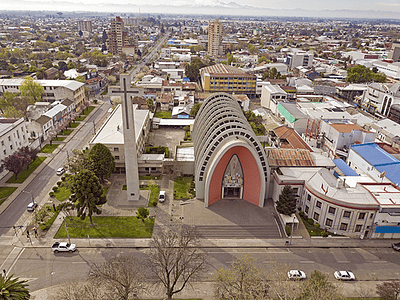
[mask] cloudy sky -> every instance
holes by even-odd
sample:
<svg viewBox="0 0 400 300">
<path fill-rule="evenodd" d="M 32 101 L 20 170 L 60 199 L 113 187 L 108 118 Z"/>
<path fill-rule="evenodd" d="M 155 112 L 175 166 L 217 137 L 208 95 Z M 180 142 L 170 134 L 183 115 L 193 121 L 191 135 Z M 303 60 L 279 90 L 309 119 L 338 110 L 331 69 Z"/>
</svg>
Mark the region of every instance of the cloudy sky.
<svg viewBox="0 0 400 300">
<path fill-rule="evenodd" d="M 313 11 L 316 17 L 319 15 L 314 12 L 321 11 L 335 11 L 339 10 L 370 11 L 370 17 L 386 17 L 384 11 L 391 12 L 390 17 L 395 13 L 400 12 L 400 0 L 308 0 L 236 0 L 232 1 L 228 0 L 223 1 L 217 0 L 153 0 L 149 1 L 137 0 L 0 0 L 2 10 L 48 10 L 71 11 L 90 11 L 113 12 L 126 12 L 133 13 L 138 12 L 139 8 L 142 13 L 173 13 L 174 9 L 169 10 L 164 7 L 175 7 L 181 13 L 186 11 L 189 13 L 204 13 L 203 9 L 210 14 L 229 14 L 236 11 L 238 15 L 240 12 L 257 13 L 256 8 L 262 9 L 258 11 L 258 15 L 265 15 L 267 10 L 291 11 L 288 15 L 293 15 L 296 9 L 301 16 L 301 11 Z M 163 6 L 163 9 L 157 9 L 156 6 Z M 373 15 L 375 10 L 379 15 Z M 337 17 L 341 16 L 340 12 Z M 212 11 L 209 7 L 213 7 Z M 358 17 L 355 13 L 354 17 Z"/>
</svg>

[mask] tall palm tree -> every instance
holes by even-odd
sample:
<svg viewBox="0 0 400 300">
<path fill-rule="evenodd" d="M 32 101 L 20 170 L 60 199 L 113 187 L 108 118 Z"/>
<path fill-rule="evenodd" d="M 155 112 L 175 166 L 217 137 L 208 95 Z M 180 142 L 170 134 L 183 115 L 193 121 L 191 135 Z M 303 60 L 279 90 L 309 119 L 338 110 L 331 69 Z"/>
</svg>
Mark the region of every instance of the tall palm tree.
<svg viewBox="0 0 400 300">
<path fill-rule="evenodd" d="M 17 278 L 12 278 L 13 275 L 9 276 L 8 278 L 2 274 L 0 276 L 0 300 L 26 300 L 30 299 L 30 295 L 29 291 L 27 287 L 26 280 L 20 280 Z"/>
</svg>

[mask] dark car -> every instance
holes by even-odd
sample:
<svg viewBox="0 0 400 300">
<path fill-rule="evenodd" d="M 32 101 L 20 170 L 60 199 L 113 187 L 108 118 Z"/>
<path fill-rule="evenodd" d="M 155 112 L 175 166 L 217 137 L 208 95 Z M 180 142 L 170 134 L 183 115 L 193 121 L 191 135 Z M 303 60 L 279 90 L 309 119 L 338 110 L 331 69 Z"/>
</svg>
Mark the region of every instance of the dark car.
<svg viewBox="0 0 400 300">
<path fill-rule="evenodd" d="M 397 251 L 400 251 L 400 242 L 398 243 L 394 243 L 392 244 L 392 248 Z"/>
</svg>

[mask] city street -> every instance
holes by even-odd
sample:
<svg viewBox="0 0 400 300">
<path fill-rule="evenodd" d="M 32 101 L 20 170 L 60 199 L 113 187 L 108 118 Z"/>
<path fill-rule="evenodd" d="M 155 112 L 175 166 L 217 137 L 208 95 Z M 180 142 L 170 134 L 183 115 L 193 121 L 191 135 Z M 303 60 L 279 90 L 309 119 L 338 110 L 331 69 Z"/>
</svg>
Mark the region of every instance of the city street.
<svg viewBox="0 0 400 300">
<path fill-rule="evenodd" d="M 268 274 L 278 274 L 276 278 L 284 278 L 288 269 L 302 269 L 308 276 L 314 269 L 329 275 L 330 281 L 337 282 L 332 275 L 335 270 L 352 270 L 356 277 L 356 281 L 344 283 L 345 287 L 350 290 L 360 285 L 382 280 L 391 280 L 398 279 L 400 274 L 400 253 L 386 248 L 366 249 L 356 248 L 340 249 L 326 248 L 254 248 L 250 249 L 242 248 L 204 248 L 209 256 L 209 263 L 206 271 L 202 274 L 201 282 L 212 282 L 217 271 L 221 268 L 225 268 L 237 258 L 247 254 L 256 258 L 260 268 Z M 109 257 L 121 255 L 132 255 L 145 259 L 146 248 L 139 250 L 128 248 L 81 248 L 75 253 L 52 253 L 50 248 L 25 248 L 16 250 L 21 253 L 18 260 L 10 271 L 29 281 L 31 291 L 37 290 L 74 280 L 86 278 L 90 270 L 90 265 L 94 263 L 102 263 Z"/>
<path fill-rule="evenodd" d="M 59 147 L 61 151 L 53 157 L 53 158 L 25 188 L 24 190 L 30 193 L 20 193 L 16 198 L 4 211 L 0 216 L 0 235 L 4 235 L 11 229 L 13 225 L 24 225 L 22 224 L 16 224 L 24 212 L 25 214 L 27 205 L 31 200 L 31 193 L 36 202 L 40 203 L 41 199 L 49 192 L 52 186 L 56 183 L 59 178 L 55 175 L 58 168 L 66 163 L 67 159 L 67 151 L 71 154 L 70 150 L 77 149 L 82 149 L 89 141 L 92 137 L 94 132 L 94 126 L 99 127 L 99 123 L 104 117 L 111 105 L 109 101 L 105 101 L 91 116 L 85 119 L 85 125 L 79 130 L 77 132 L 73 131 L 74 136 L 69 142 L 61 145 Z"/>
</svg>

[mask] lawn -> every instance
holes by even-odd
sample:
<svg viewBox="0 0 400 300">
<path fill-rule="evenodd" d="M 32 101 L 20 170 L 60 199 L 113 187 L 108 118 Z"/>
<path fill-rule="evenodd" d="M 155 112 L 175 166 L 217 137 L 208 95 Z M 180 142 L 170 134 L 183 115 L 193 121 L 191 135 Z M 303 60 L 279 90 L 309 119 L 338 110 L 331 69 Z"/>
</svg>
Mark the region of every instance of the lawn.
<svg viewBox="0 0 400 300">
<path fill-rule="evenodd" d="M 189 199 L 195 197 L 194 186 L 193 178 L 191 177 L 179 177 L 175 180 L 174 185 L 174 199 L 180 200 L 181 199 Z"/>
<path fill-rule="evenodd" d="M 56 199 L 62 202 L 63 201 L 69 198 L 71 194 L 71 192 L 69 188 L 65 186 L 63 186 L 58 188 L 57 192 L 54 192 L 54 195 Z"/>
<path fill-rule="evenodd" d="M 87 116 L 88 115 L 89 115 L 91 111 L 94 111 L 92 110 L 96 107 L 92 106 L 87 107 L 83 112 L 83 115 Z"/>
<path fill-rule="evenodd" d="M 168 158 L 169 156 L 169 148 L 167 147 L 162 146 L 159 146 L 155 147 L 146 147 L 146 149 L 145 153 L 148 154 L 165 154 L 165 158 Z"/>
<path fill-rule="evenodd" d="M 0 187 L 0 205 L 6 200 L 8 196 L 9 196 L 18 188 L 16 187 Z"/>
<path fill-rule="evenodd" d="M 46 144 L 42 149 L 40 152 L 41 153 L 52 153 L 59 145 L 60 144 L 55 144 L 49 145 L 51 144 Z"/>
<path fill-rule="evenodd" d="M 24 169 L 21 173 L 19 173 L 16 180 L 15 179 L 15 175 L 10 178 L 10 179 L 5 182 L 8 183 L 23 183 L 28 176 L 47 158 L 45 157 L 37 157 L 34 161 L 29 164 L 29 168 L 28 169 Z"/>
<path fill-rule="evenodd" d="M 58 134 L 63 135 L 70 135 L 72 133 L 73 129 L 67 129 L 60 131 L 60 133 Z"/>
<path fill-rule="evenodd" d="M 72 122 L 74 123 L 70 123 L 68 127 L 71 128 L 77 128 L 75 127 L 79 126 L 80 123 L 78 122 Z"/>
<path fill-rule="evenodd" d="M 154 117 L 159 118 L 164 118 L 168 119 L 172 118 L 172 112 L 168 111 L 158 111 L 160 112 L 156 112 L 154 115 Z"/>
<path fill-rule="evenodd" d="M 67 138 L 65 137 L 55 137 L 51 140 L 54 141 L 63 141 Z"/>
<path fill-rule="evenodd" d="M 80 115 L 79 117 L 75 118 L 75 121 L 82 121 L 87 117 L 84 115 Z"/>
<path fill-rule="evenodd" d="M 99 216 L 92 216 L 93 220 L 94 226 L 90 226 L 90 222 L 89 217 L 86 217 L 84 221 L 77 217 L 73 217 L 71 221 L 68 217 L 67 220 L 67 225 L 70 238 L 87 238 L 88 235 L 91 238 L 150 238 L 152 235 L 154 224 L 154 219 L 147 219 L 143 222 L 135 217 L 121 217 L 107 216 L 103 217 Z M 67 236 L 64 223 L 63 222 L 54 238 L 66 238 Z"/>
<path fill-rule="evenodd" d="M 160 188 L 158 185 L 154 184 L 152 185 L 148 185 L 147 187 L 139 188 L 142 190 L 150 190 L 151 192 L 148 206 L 150 207 L 152 206 L 156 206 L 158 202 L 158 198 L 160 190 Z"/>
</svg>

